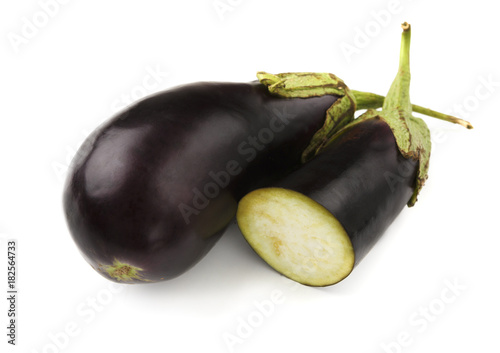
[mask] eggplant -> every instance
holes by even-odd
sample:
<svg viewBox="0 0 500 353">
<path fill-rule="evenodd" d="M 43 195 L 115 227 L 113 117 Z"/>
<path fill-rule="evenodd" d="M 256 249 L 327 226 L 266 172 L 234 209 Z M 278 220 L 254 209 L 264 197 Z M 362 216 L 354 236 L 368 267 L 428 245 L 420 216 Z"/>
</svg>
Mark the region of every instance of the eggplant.
<svg viewBox="0 0 500 353">
<path fill-rule="evenodd" d="M 388 124 L 382 120 L 374 118 L 349 127 L 342 131 L 329 146 L 313 159 L 272 187 L 264 188 L 250 192 L 240 201 L 237 213 L 238 225 L 249 244 L 269 265 L 284 275 L 300 283 L 315 286 L 323 286 L 336 283 L 347 276 L 372 247 L 408 202 L 413 194 L 418 165 L 417 161 L 405 159 L 398 150 L 393 133 Z"/>
<path fill-rule="evenodd" d="M 84 142 L 73 161 L 64 189 L 63 204 L 68 227 L 73 239 L 84 258 L 98 273 L 113 281 L 125 283 L 155 282 L 175 278 L 196 264 L 216 242 L 235 215 L 238 200 L 253 189 L 268 185 L 300 165 L 303 159 L 314 153 L 332 132 L 351 121 L 354 115 L 355 103 L 345 84 L 333 75 L 325 75 L 327 91 L 307 93 L 311 85 L 302 90 L 296 90 L 306 76 L 314 77 L 316 88 L 324 84 L 317 75 L 298 74 L 300 82 L 294 81 L 295 75 L 288 82 L 284 76 L 262 75 L 265 82 L 233 83 L 202 82 L 184 85 L 162 92 L 136 103 L 96 129 Z M 295 90 L 288 97 L 285 88 L 281 94 L 272 91 L 271 84 L 276 90 L 284 81 Z"/>
<path fill-rule="evenodd" d="M 254 190 L 240 200 L 237 212 L 237 222 L 242 233 L 255 252 L 273 268 L 285 276 L 302 284 L 313 286 L 325 286 L 335 284 L 348 276 L 353 269 L 370 250 L 406 205 L 413 206 L 427 176 L 430 153 L 430 136 L 426 124 L 420 119 L 413 116 L 409 96 L 409 56 L 410 26 L 404 22 L 399 71 L 383 103 L 382 111 L 369 110 L 334 135 L 317 156 L 272 186 Z M 429 115 L 471 128 L 470 123 L 456 118 L 449 119 L 438 113 Z"/>
<path fill-rule="evenodd" d="M 259 71 L 258 81 L 246 83 L 202 82 L 189 84 L 158 93 L 132 105 L 96 129 L 81 146 L 72 162 L 63 193 L 64 212 L 71 235 L 83 257 L 100 274 L 113 281 L 125 283 L 150 283 L 175 278 L 196 264 L 214 245 L 236 214 L 238 201 L 247 193 L 260 187 L 269 186 L 318 154 L 334 134 L 353 120 L 355 110 L 381 107 L 385 97 L 363 92 L 352 91 L 335 75 L 324 73 L 287 73 L 274 75 Z"/>
</svg>

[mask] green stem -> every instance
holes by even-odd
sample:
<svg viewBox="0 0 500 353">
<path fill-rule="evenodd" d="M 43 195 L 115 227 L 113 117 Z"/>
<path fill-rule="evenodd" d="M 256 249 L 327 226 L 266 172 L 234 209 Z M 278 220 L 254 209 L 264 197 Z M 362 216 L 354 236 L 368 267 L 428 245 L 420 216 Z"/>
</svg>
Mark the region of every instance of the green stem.
<svg viewBox="0 0 500 353">
<path fill-rule="evenodd" d="M 403 111 L 410 116 L 411 114 L 411 106 L 409 94 L 410 88 L 410 79 L 411 79 L 409 62 L 411 35 L 411 26 L 406 22 L 402 24 L 403 32 L 401 38 L 401 43 L 399 67 L 397 75 L 390 88 L 383 105 L 382 109 L 385 111 Z"/>
<path fill-rule="evenodd" d="M 374 93 L 351 90 L 356 102 L 356 110 L 375 109 L 382 107 L 385 97 Z"/>
<path fill-rule="evenodd" d="M 351 94 L 352 93 L 356 102 L 356 110 L 375 109 L 379 108 L 384 105 L 384 101 L 385 97 L 374 93 L 351 90 Z"/>
<path fill-rule="evenodd" d="M 410 71 L 409 52 L 410 54 L 411 31 L 411 26 L 405 22 L 402 26 L 403 29 L 401 46 L 400 51 L 400 58 L 399 69 L 403 74 L 408 73 L 408 75 Z"/>
<path fill-rule="evenodd" d="M 471 123 L 465 120 L 449 115 L 438 112 L 427 108 L 421 107 L 417 105 L 412 105 L 412 110 L 415 112 L 442 120 L 453 123 L 458 124 L 468 129 L 473 129 L 473 127 Z"/>
<path fill-rule="evenodd" d="M 385 97 L 374 93 L 351 90 L 351 91 L 355 98 L 356 102 L 356 110 L 375 109 L 382 107 L 384 103 Z M 458 124 L 468 129 L 472 129 L 474 127 L 468 121 L 449 115 L 438 112 L 418 105 L 412 104 L 412 111 L 418 113 L 431 117 L 446 121 L 452 123 Z"/>
</svg>

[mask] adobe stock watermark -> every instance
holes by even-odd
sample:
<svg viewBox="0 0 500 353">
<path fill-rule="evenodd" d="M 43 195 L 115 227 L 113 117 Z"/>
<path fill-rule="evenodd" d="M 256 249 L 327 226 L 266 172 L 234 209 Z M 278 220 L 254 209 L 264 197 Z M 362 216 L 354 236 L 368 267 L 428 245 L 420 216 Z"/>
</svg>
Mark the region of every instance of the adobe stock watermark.
<svg viewBox="0 0 500 353">
<path fill-rule="evenodd" d="M 406 184 L 408 183 L 408 178 L 415 174 L 417 166 L 417 162 L 413 160 L 409 159 L 405 159 L 402 163 L 398 163 L 398 165 L 396 173 L 389 171 L 384 171 L 384 177 L 392 193 L 396 192 L 397 188 L 397 185 L 401 183 Z"/>
<path fill-rule="evenodd" d="M 70 2 L 70 0 L 40 0 L 38 3 L 38 9 L 30 15 L 21 17 L 20 23 L 20 28 L 15 32 L 8 32 L 7 37 L 15 53 L 18 53 L 22 45 L 26 45 L 34 38 L 39 35 L 42 30 L 49 24 L 51 20 L 57 17 L 62 7 Z"/>
<path fill-rule="evenodd" d="M 340 44 L 340 48 L 347 63 L 352 63 L 352 56 L 362 53 L 363 49 L 369 46 L 371 42 L 375 37 L 379 36 L 383 29 L 387 28 L 391 24 L 394 17 L 403 11 L 403 0 L 390 0 L 387 4 L 385 8 L 377 11 L 373 10 L 370 13 L 371 20 L 367 22 L 364 26 L 358 26 L 354 27 L 354 33 L 350 41 L 342 41 Z M 408 0 L 404 2 L 410 2 L 413 0 Z"/>
<path fill-rule="evenodd" d="M 155 67 L 147 66 L 145 69 L 146 73 L 142 79 L 141 82 L 131 88 L 126 92 L 123 93 L 111 103 L 111 112 L 116 113 L 130 105 L 130 104 L 139 100 L 157 91 L 170 75 L 169 71 L 164 71 L 158 63 Z"/>
<path fill-rule="evenodd" d="M 2 313 L 3 318 L 2 323 L 6 332 L 7 333 L 3 336 L 6 340 L 1 343 L 2 345 L 6 344 L 12 347 L 18 345 L 19 329 L 19 302 L 18 283 L 19 273 L 18 275 L 19 256 L 18 239 L 4 234 L 0 234 L 0 250 L 3 269 L 6 269 L 2 276 L 5 282 L 3 282 L 5 290 L 5 312 Z"/>
<path fill-rule="evenodd" d="M 480 109 L 481 103 L 490 99 L 497 91 L 500 87 L 500 81 L 496 81 L 491 73 L 486 76 L 482 75 L 477 78 L 478 83 L 476 85 L 473 91 L 463 99 L 461 103 L 454 104 L 452 108 L 445 113 L 452 115 L 465 119 L 469 119 L 473 113 Z"/>
<path fill-rule="evenodd" d="M 65 323 L 56 331 L 48 331 L 46 341 L 41 347 L 31 349 L 30 353 L 58 353 L 63 351 L 70 346 L 72 340 L 81 335 L 88 326 L 93 323 L 100 314 L 104 312 L 106 308 L 112 303 L 116 296 L 122 294 L 125 290 L 125 285 L 110 282 L 107 287 L 100 290 L 93 295 L 88 297 L 83 301 L 77 304 L 74 310 L 76 318 Z"/>
<path fill-rule="evenodd" d="M 224 21 L 226 17 L 225 17 L 227 13 L 232 13 L 238 7 L 242 4 L 243 0 L 215 0 L 212 2 L 212 6 L 214 10 L 217 14 L 220 20 Z"/>
<path fill-rule="evenodd" d="M 496 81 L 491 74 L 484 76 L 478 76 L 477 80 L 478 82 L 474 88 L 473 92 L 465 97 L 461 103 L 454 104 L 452 108 L 446 111 L 447 114 L 463 119 L 467 119 L 471 117 L 473 113 L 479 110 L 481 106 L 481 102 L 491 99 L 500 87 L 500 81 Z M 396 173 L 387 171 L 383 174 L 392 192 L 396 190 L 397 184 L 405 182 L 414 172 L 415 166 L 413 161 L 408 160 L 404 163 L 400 164 Z M 431 140 L 432 144 L 442 144 L 446 142 L 449 131 L 455 131 L 465 129 L 457 125 L 452 125 L 445 128 L 432 129 Z"/>
<path fill-rule="evenodd" d="M 131 104 L 157 91 L 169 76 L 169 72 L 164 70 L 158 63 L 156 66 L 145 66 L 145 74 L 142 78 L 139 83 L 120 94 L 120 96 L 113 100 L 110 105 L 110 113 L 115 114 L 124 109 Z M 71 161 L 79 155 L 84 155 L 91 146 L 91 142 L 87 139 L 91 132 L 86 130 L 83 130 L 77 143 L 71 146 L 66 146 L 66 155 L 64 161 L 53 161 L 51 167 L 59 182 L 63 182 L 69 172 Z M 108 119 L 107 116 L 101 123 Z"/>
<path fill-rule="evenodd" d="M 493 98 L 500 88 L 500 81 L 496 81 L 492 74 L 482 75 L 477 77 L 477 82 L 474 88 L 469 94 L 464 97 L 460 103 L 456 103 L 449 109 L 445 111 L 445 113 L 465 120 L 472 120 L 470 124 L 474 125 L 474 114 L 480 110 L 483 103 Z M 431 140 L 432 144 L 442 144 L 447 141 L 449 133 L 454 132 L 462 131 L 464 128 L 455 124 L 444 123 L 443 127 L 433 127 L 431 130 Z"/>
<path fill-rule="evenodd" d="M 265 149 L 267 145 L 271 144 L 277 134 L 283 131 L 290 122 L 294 115 L 289 113 L 284 110 L 282 112 L 274 110 L 273 114 L 274 116 L 269 122 L 268 127 L 263 127 L 254 135 L 249 136 L 237 146 L 237 158 L 241 160 L 234 159 L 227 162 L 224 170 L 212 171 L 208 172 L 209 181 L 205 183 L 201 189 L 197 188 L 192 189 L 193 196 L 190 204 L 181 203 L 177 206 L 181 213 L 186 224 L 191 224 L 191 216 L 196 216 L 211 203 L 210 201 L 220 195 L 221 191 L 227 187 L 232 179 L 240 174 L 243 170 L 242 164 L 246 164 L 252 162 L 257 156 L 259 151 Z"/>
<path fill-rule="evenodd" d="M 284 292 L 278 289 L 275 289 L 271 291 L 268 299 L 258 300 L 254 300 L 248 313 L 237 316 L 235 325 L 233 328 L 222 333 L 222 338 L 229 352 L 233 352 L 247 340 L 253 336 L 265 323 L 270 318 L 276 313 L 278 307 L 282 306 L 286 302 L 287 298 Z M 294 292 L 303 285 L 283 277 L 282 280 L 286 281 L 285 284 L 286 288 L 285 292 Z"/>
<path fill-rule="evenodd" d="M 59 182 L 63 183 L 65 179 L 69 172 L 71 163 L 78 154 L 83 155 L 87 149 L 84 145 L 86 141 L 88 142 L 87 138 L 91 133 L 85 130 L 81 134 L 79 142 L 73 146 L 66 146 L 66 154 L 64 162 L 58 161 L 52 162 L 51 166 L 54 173 Z M 90 147 L 88 143 L 86 147 Z"/>
<path fill-rule="evenodd" d="M 286 298 L 281 290 L 273 290 L 270 295 L 269 299 L 265 299 L 261 301 L 253 301 L 253 309 L 244 317 L 238 315 L 237 324 L 233 332 L 226 331 L 222 334 L 222 338 L 229 352 L 234 352 L 236 346 L 242 344 L 247 339 L 252 336 L 255 331 L 261 326 L 262 326 L 266 319 L 273 315 L 276 309 L 276 306 L 283 304 Z"/>
<path fill-rule="evenodd" d="M 408 318 L 408 324 L 409 328 L 401 331 L 397 335 L 393 340 L 382 342 L 380 346 L 384 353 L 402 353 L 407 348 L 413 344 L 418 337 L 427 331 L 430 326 L 440 318 L 449 308 L 463 293 L 467 288 L 464 284 L 460 283 L 456 277 L 453 281 L 445 279 L 439 295 L 425 304 L 418 307 Z"/>
</svg>

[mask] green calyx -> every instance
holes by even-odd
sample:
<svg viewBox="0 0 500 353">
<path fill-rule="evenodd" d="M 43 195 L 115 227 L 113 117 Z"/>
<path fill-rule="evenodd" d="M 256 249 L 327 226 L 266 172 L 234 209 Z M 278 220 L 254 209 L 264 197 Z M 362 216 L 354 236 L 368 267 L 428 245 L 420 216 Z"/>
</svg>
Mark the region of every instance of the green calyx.
<svg viewBox="0 0 500 353">
<path fill-rule="evenodd" d="M 334 134 L 353 120 L 356 107 L 355 98 L 343 81 L 334 75 L 329 73 L 313 73 L 309 72 L 295 73 L 284 73 L 275 75 L 264 72 L 258 72 L 257 77 L 262 84 L 266 85 L 270 93 L 285 98 L 307 98 L 328 95 L 333 95 L 339 97 L 327 111 L 324 124 L 315 134 L 307 147 L 304 151 L 301 158 L 303 163 L 317 154 Z"/>
<path fill-rule="evenodd" d="M 330 108 L 326 111 L 324 125 L 317 131 L 304 151 L 301 158 L 303 163 L 312 158 L 323 149 L 332 137 L 345 126 L 353 122 L 355 110 L 376 109 L 382 107 L 385 102 L 385 97 L 373 93 L 350 90 L 341 79 L 330 73 L 314 73 L 310 72 L 271 74 L 264 72 L 258 72 L 257 77 L 261 83 L 265 85 L 271 94 L 286 98 L 307 98 L 328 95 L 334 95 L 338 98 Z M 411 105 L 412 109 L 416 112 L 472 128 L 468 122 L 416 105 Z"/>
<path fill-rule="evenodd" d="M 111 278 L 120 282 L 130 283 L 137 281 L 149 281 L 142 277 L 140 273 L 143 269 L 121 262 L 114 258 L 113 265 L 106 265 L 102 267 L 106 274 L 110 276 Z"/>
<path fill-rule="evenodd" d="M 267 86 L 269 91 L 273 94 L 288 98 L 306 98 L 310 97 L 328 95 L 328 94 L 340 96 L 344 96 L 347 87 L 341 79 L 330 73 L 315 73 L 311 72 L 289 73 L 283 73 L 275 75 L 264 72 L 258 72 L 257 77 L 261 83 Z"/>
</svg>

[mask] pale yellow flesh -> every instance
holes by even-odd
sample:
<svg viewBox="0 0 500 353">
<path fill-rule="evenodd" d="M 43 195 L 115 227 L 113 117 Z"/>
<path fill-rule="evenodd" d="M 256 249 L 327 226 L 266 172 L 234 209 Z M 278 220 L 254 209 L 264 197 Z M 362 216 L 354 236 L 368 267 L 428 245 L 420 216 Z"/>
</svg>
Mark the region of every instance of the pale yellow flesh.
<svg viewBox="0 0 500 353">
<path fill-rule="evenodd" d="M 324 286 L 334 284 L 345 278 L 351 271 L 354 265 L 354 252 L 349 238 L 343 227 L 333 215 L 321 205 L 303 194 L 291 190 L 280 188 L 264 188 L 249 193 L 239 203 L 237 214 L 238 225 L 249 244 L 268 264 L 280 273 L 297 282 L 313 286 Z"/>
</svg>

